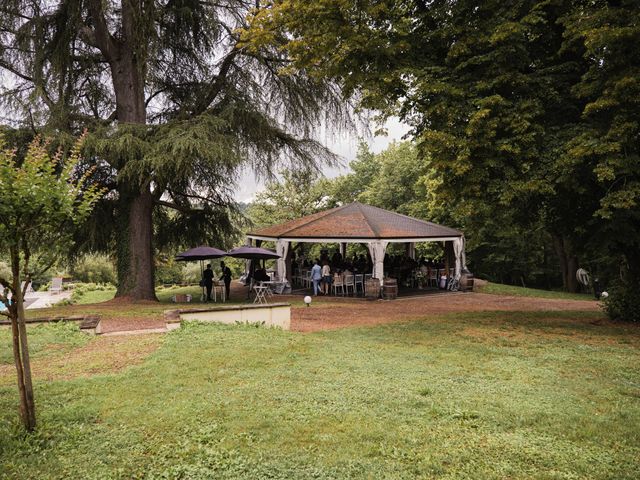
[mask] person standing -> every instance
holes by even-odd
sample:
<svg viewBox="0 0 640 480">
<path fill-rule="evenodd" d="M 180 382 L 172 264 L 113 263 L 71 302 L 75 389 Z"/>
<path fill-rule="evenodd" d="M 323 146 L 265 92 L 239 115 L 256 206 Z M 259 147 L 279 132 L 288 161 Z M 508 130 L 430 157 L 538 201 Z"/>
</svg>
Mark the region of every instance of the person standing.
<svg viewBox="0 0 640 480">
<path fill-rule="evenodd" d="M 219 280 L 223 280 L 225 285 L 225 297 L 228 301 L 229 300 L 230 296 L 230 285 L 232 277 L 231 270 L 225 264 L 223 260 L 220 264 L 222 271 L 222 275 Z"/>
<path fill-rule="evenodd" d="M 203 279 L 204 285 L 206 289 L 206 301 L 211 301 L 211 295 L 213 283 L 214 274 L 211 265 L 209 263 L 203 273 Z"/>
<path fill-rule="evenodd" d="M 322 276 L 322 270 L 319 264 L 319 260 L 316 259 L 313 266 L 311 270 L 311 279 L 313 283 L 313 288 L 314 296 L 317 296 L 320 288 L 319 284 L 321 280 Z"/>
<path fill-rule="evenodd" d="M 327 261 L 323 261 L 322 271 L 323 285 L 324 295 L 329 295 L 331 287 L 331 281 L 332 279 L 331 274 L 330 267 Z"/>
</svg>

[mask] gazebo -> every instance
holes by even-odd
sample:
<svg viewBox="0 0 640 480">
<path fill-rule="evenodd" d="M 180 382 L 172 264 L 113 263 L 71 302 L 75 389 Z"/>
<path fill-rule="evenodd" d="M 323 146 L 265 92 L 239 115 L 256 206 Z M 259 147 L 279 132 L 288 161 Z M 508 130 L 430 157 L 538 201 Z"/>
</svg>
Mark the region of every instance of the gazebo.
<svg viewBox="0 0 640 480">
<path fill-rule="evenodd" d="M 290 281 L 288 264 L 291 242 L 318 243 L 339 243 L 342 254 L 347 243 L 358 243 L 367 245 L 373 265 L 373 276 L 382 282 L 384 277 L 384 262 L 387 246 L 391 243 L 407 243 L 409 255 L 415 259 L 415 242 L 444 242 L 445 249 L 455 260 L 455 277 L 459 278 L 462 269 L 466 268 L 463 233 L 458 230 L 357 202 L 349 204 L 276 225 L 260 229 L 247 234 L 249 243 L 255 240 L 258 245 L 263 241 L 273 241 L 276 245 L 276 251 L 280 256 L 277 262 L 277 271 L 279 278 Z"/>
</svg>

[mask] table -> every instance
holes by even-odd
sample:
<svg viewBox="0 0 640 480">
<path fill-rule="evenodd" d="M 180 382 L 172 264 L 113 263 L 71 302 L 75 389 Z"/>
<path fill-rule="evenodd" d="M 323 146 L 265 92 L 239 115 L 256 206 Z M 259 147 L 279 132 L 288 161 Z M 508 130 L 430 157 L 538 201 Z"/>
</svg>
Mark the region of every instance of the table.
<svg viewBox="0 0 640 480">
<path fill-rule="evenodd" d="M 253 288 L 256 294 L 256 296 L 253 303 L 263 304 L 267 304 L 268 303 L 266 297 L 267 292 L 269 289 L 269 287 L 260 285 L 255 285 Z"/>
<path fill-rule="evenodd" d="M 286 284 L 285 282 L 279 281 L 260 281 L 259 284 L 260 286 L 264 286 L 268 287 L 269 290 L 268 290 L 267 294 L 271 296 L 273 292 L 280 294 L 284 291 Z"/>
</svg>

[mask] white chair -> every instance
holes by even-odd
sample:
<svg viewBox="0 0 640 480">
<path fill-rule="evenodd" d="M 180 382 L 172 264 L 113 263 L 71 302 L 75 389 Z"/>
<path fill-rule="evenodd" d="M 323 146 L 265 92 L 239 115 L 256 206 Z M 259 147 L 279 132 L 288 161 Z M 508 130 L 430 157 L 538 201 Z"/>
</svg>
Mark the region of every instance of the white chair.
<svg viewBox="0 0 640 480">
<path fill-rule="evenodd" d="M 305 270 L 303 273 L 303 286 L 306 288 L 310 288 L 312 284 L 311 273 L 311 271 L 309 270 Z"/>
<path fill-rule="evenodd" d="M 338 295 L 337 294 L 338 287 L 341 291 L 341 294 L 344 295 L 345 293 L 345 286 L 344 277 L 341 275 L 334 275 L 333 280 L 332 287 L 334 295 Z"/>
<path fill-rule="evenodd" d="M 355 290 L 357 294 L 358 289 L 358 285 L 360 285 L 360 289 L 363 293 L 364 291 L 364 274 L 356 274 L 355 277 Z"/>
<path fill-rule="evenodd" d="M 49 292 L 54 293 L 59 293 L 63 291 L 63 278 L 61 277 L 56 277 L 52 278 L 51 286 L 49 288 Z"/>
<path fill-rule="evenodd" d="M 349 274 L 344 276 L 344 287 L 348 296 L 349 292 L 349 287 L 351 287 L 352 293 L 356 294 L 355 293 L 355 287 L 354 276 L 353 274 Z"/>
<path fill-rule="evenodd" d="M 429 270 L 428 278 L 428 282 L 429 286 L 437 287 L 438 285 L 438 281 L 439 277 L 438 276 L 438 270 L 434 268 L 433 268 Z"/>
<path fill-rule="evenodd" d="M 226 289 L 224 283 L 216 282 L 214 282 L 212 286 L 213 299 L 217 304 L 217 293 L 218 289 L 220 290 L 220 294 L 222 302 L 226 304 Z"/>
</svg>

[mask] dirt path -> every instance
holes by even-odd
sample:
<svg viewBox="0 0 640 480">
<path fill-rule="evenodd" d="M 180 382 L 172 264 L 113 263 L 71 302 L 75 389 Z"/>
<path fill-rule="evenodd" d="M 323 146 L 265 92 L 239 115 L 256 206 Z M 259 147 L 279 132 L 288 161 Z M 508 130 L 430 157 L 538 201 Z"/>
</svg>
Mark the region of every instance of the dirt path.
<svg viewBox="0 0 640 480">
<path fill-rule="evenodd" d="M 473 293 L 438 293 L 414 298 L 402 298 L 392 301 L 367 301 L 361 298 L 319 297 L 314 299 L 311 307 L 292 307 L 292 330 L 302 332 L 336 329 L 353 326 L 381 324 L 420 318 L 427 316 L 459 312 L 488 311 L 599 311 L 598 302 L 586 300 L 569 300 Z M 102 332 L 107 333 L 129 330 L 157 329 L 165 326 L 164 319 L 161 313 L 139 316 L 132 315 L 120 316 L 119 309 L 126 309 L 128 304 L 114 304 L 110 302 L 106 305 L 110 311 L 98 312 L 102 317 Z M 277 296 L 272 301 L 300 303 L 302 296 Z M 247 293 L 239 290 L 231 292 L 237 298 Z M 152 305 L 157 308 L 157 304 Z"/>
<path fill-rule="evenodd" d="M 322 299 L 309 308 L 293 308 L 291 330 L 302 332 L 337 329 L 346 327 L 374 325 L 421 318 L 427 316 L 457 312 L 492 311 L 599 311 L 599 304 L 593 301 L 548 299 L 542 298 L 509 296 L 475 293 L 466 293 L 462 294 L 438 294 L 415 298 L 400 299 L 393 301 L 366 301 L 358 299 L 345 299 L 336 304 L 324 305 Z"/>
</svg>

